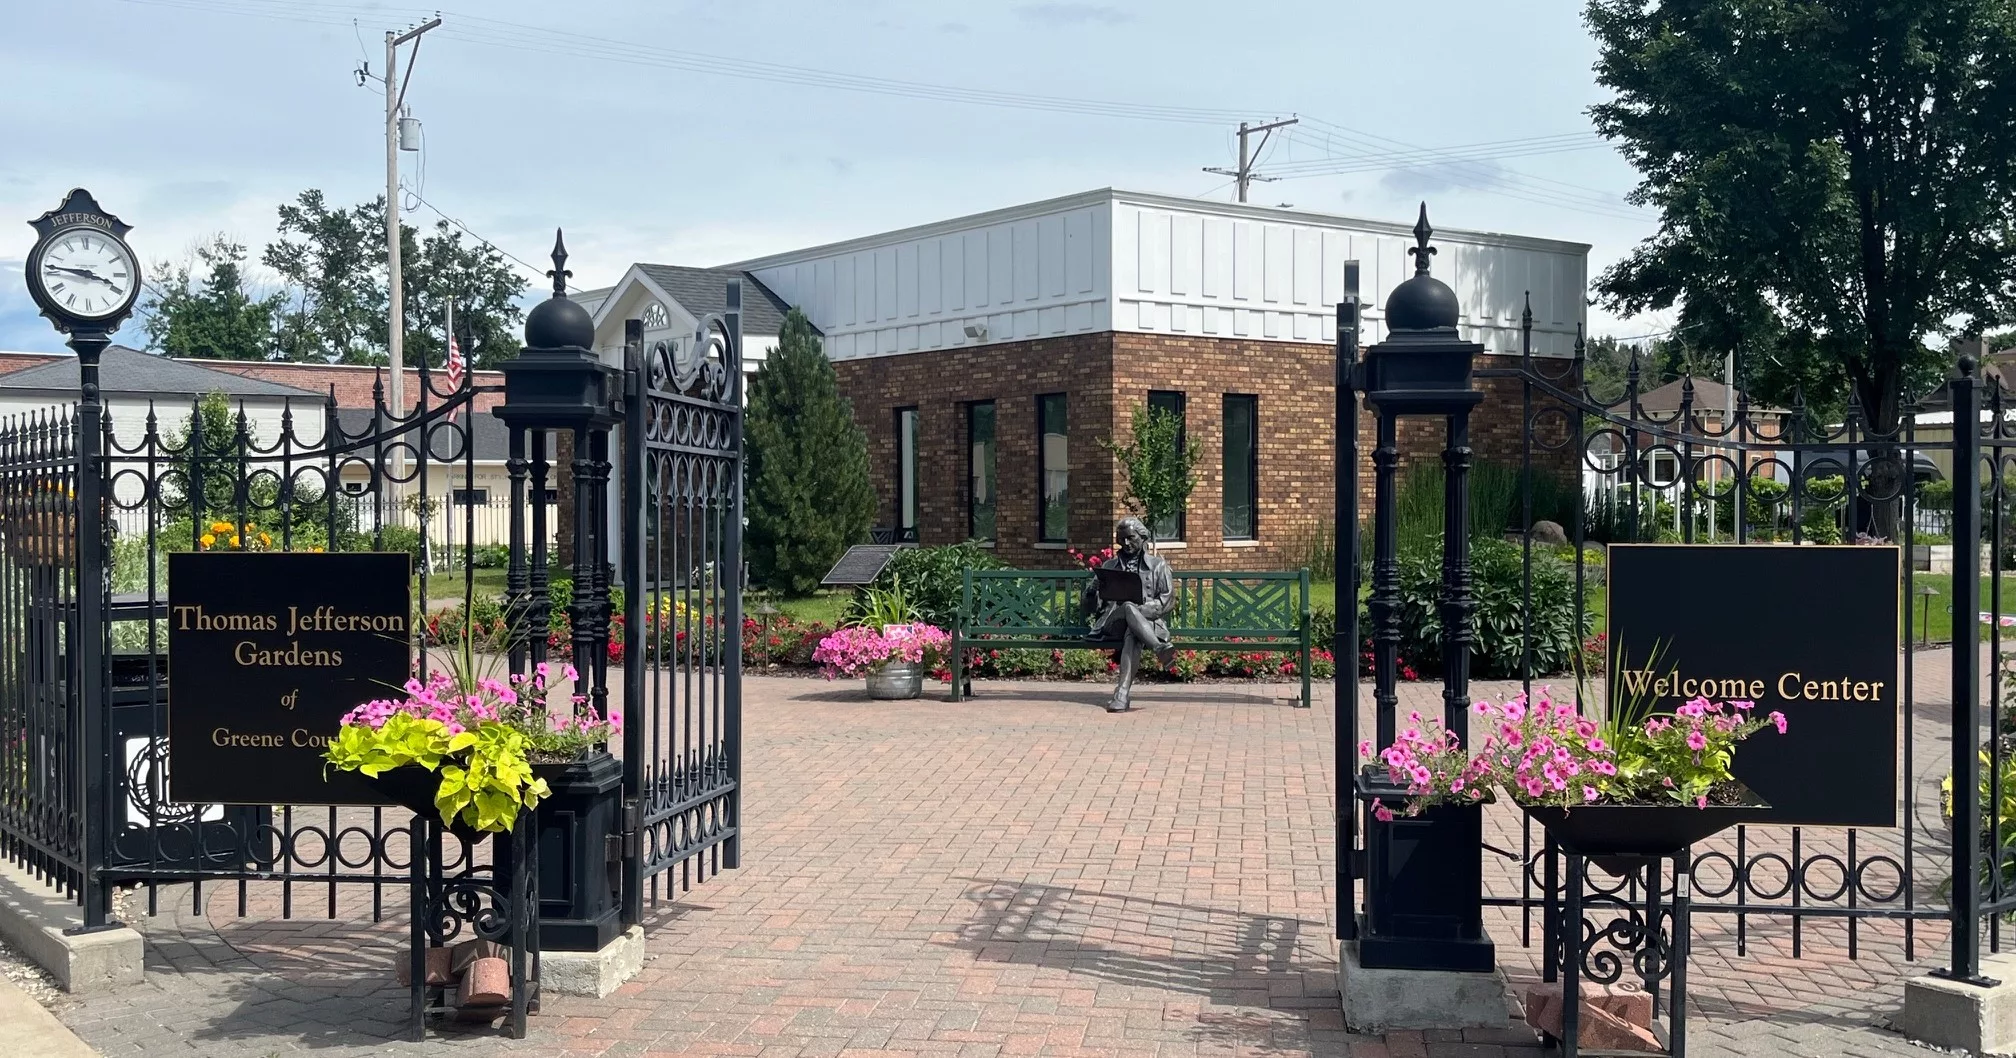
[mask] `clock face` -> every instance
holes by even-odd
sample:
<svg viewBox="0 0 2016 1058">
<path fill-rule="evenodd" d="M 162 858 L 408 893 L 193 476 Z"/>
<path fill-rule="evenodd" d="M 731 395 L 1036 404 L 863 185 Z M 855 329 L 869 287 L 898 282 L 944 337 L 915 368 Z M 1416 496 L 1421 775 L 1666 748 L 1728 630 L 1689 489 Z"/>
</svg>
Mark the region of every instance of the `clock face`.
<svg viewBox="0 0 2016 1058">
<path fill-rule="evenodd" d="M 45 242 L 37 259 L 31 263 L 31 281 L 37 284 L 49 304 L 70 315 L 84 319 L 102 319 L 115 316 L 132 304 L 137 294 L 140 274 L 129 246 L 101 229 L 81 226 L 58 230 Z"/>
</svg>

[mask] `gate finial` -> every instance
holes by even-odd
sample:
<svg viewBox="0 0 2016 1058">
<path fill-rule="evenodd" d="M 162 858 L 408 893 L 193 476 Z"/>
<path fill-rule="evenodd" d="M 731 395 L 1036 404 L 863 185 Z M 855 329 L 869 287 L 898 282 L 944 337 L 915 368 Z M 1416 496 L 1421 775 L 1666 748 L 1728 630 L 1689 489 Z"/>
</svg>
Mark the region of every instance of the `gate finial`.
<svg viewBox="0 0 2016 1058">
<path fill-rule="evenodd" d="M 553 280 L 553 296 L 557 298 L 565 297 L 566 281 L 573 274 L 564 267 L 569 256 L 564 245 L 563 231 L 556 227 L 556 241 L 551 256 L 554 267 L 545 274 Z"/>
<path fill-rule="evenodd" d="M 1407 253 L 1415 259 L 1417 276 L 1429 274 L 1429 258 L 1437 253 L 1437 249 L 1428 243 L 1434 231 L 1428 220 L 1425 201 L 1420 204 L 1419 216 L 1413 230 L 1418 246 L 1408 249 Z"/>
</svg>

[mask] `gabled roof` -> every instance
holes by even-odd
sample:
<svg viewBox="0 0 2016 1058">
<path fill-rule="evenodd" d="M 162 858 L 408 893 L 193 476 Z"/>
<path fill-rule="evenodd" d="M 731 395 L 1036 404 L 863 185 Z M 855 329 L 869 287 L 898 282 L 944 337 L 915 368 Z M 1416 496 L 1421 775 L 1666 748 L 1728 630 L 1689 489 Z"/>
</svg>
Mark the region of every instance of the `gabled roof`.
<svg viewBox="0 0 2016 1058">
<path fill-rule="evenodd" d="M 327 395 L 166 358 L 119 345 L 111 345 L 100 356 L 101 389 L 106 395 L 192 398 L 218 392 L 237 397 L 272 397 L 310 400 L 325 399 Z M 80 374 L 76 357 L 70 356 L 0 376 L 0 392 L 32 391 L 70 396 L 79 396 Z"/>
<path fill-rule="evenodd" d="M 743 280 L 742 333 L 749 335 L 779 335 L 790 306 L 747 271 L 724 268 L 699 268 L 659 264 L 639 263 L 635 267 L 696 317 L 725 311 L 726 280 L 737 278 Z"/>
<path fill-rule="evenodd" d="M 458 413 L 458 422 L 465 424 L 474 449 L 473 457 L 477 462 L 500 463 L 508 458 L 509 436 L 507 425 L 494 415 L 486 412 L 470 411 Z M 462 462 L 459 458 L 451 460 L 445 457 L 457 453 L 463 434 L 452 429 L 429 429 L 429 435 L 435 463 L 453 465 Z M 338 421 L 346 433 L 353 437 L 367 434 L 372 430 L 373 413 L 370 409 L 338 407 L 337 411 Z"/>
<path fill-rule="evenodd" d="M 1696 414 L 1709 414 L 1720 415 L 1725 409 L 1741 403 L 1745 395 L 1739 390 L 1733 392 L 1723 383 L 1710 378 L 1697 377 L 1693 381 L 1694 390 L 1691 411 Z M 1679 410 L 1683 394 L 1683 380 L 1676 380 L 1642 394 L 1638 402 L 1643 411 L 1655 413 L 1673 413 Z M 1781 413 L 1783 409 L 1767 407 L 1753 402 L 1748 409 L 1754 414 Z"/>
</svg>

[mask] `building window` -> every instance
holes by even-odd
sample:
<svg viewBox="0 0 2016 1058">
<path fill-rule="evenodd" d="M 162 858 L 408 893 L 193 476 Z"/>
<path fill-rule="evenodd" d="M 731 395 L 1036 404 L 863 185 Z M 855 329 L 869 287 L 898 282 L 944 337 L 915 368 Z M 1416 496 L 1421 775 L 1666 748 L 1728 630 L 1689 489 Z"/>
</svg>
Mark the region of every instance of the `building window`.
<svg viewBox="0 0 2016 1058">
<path fill-rule="evenodd" d="M 1170 391 L 1149 391 L 1147 403 L 1148 408 L 1175 416 L 1179 423 L 1177 446 L 1179 453 L 1186 447 L 1187 441 L 1186 400 L 1184 392 Z M 1179 541 L 1184 539 L 1186 511 L 1179 509 L 1174 515 L 1164 518 L 1150 529 L 1156 539 L 1166 541 Z"/>
<path fill-rule="evenodd" d="M 1039 445 L 1039 542 L 1062 543 L 1068 541 L 1069 523 L 1069 496 L 1067 399 L 1065 394 L 1045 394 L 1037 397 Z"/>
<path fill-rule="evenodd" d="M 911 407 L 896 409 L 897 468 L 896 475 L 898 542 L 913 543 L 918 541 L 918 408 Z"/>
<path fill-rule="evenodd" d="M 456 506 L 479 506 L 486 505 L 489 501 L 487 488 L 461 488 L 453 490 L 451 503 Z"/>
<path fill-rule="evenodd" d="M 996 483 L 995 404 L 989 401 L 972 403 L 967 406 L 968 462 L 968 505 L 969 523 L 968 534 L 971 539 L 990 542 L 996 540 Z"/>
<path fill-rule="evenodd" d="M 1228 540 L 1257 540 L 1258 475 L 1257 468 L 1258 431 L 1256 396 L 1227 394 L 1223 403 L 1223 537 Z"/>
</svg>

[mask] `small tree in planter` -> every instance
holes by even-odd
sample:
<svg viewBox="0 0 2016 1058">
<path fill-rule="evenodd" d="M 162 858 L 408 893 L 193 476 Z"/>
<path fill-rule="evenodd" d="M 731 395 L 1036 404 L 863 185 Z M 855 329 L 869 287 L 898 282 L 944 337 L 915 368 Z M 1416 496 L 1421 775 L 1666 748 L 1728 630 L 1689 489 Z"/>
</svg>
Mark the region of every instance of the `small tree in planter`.
<svg viewBox="0 0 2016 1058">
<path fill-rule="evenodd" d="M 1132 436 L 1124 446 L 1109 438 L 1100 444 L 1117 459 L 1127 488 L 1121 500 L 1130 511 L 1139 516 L 1156 532 L 1156 527 L 1172 524 L 1185 508 L 1196 483 L 1194 469 L 1199 453 L 1185 442 L 1183 417 L 1177 412 L 1136 403 L 1132 412 Z"/>
</svg>

